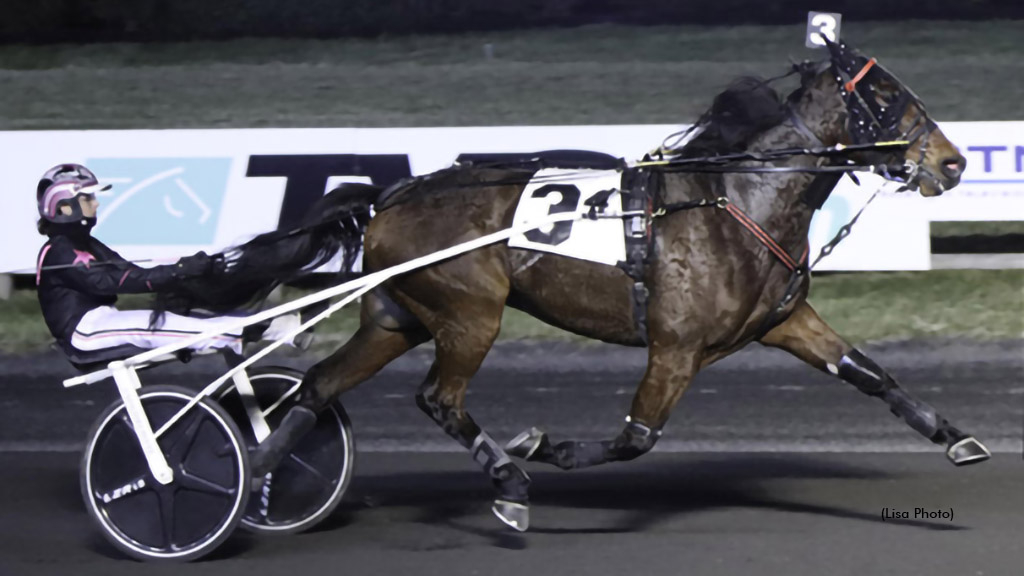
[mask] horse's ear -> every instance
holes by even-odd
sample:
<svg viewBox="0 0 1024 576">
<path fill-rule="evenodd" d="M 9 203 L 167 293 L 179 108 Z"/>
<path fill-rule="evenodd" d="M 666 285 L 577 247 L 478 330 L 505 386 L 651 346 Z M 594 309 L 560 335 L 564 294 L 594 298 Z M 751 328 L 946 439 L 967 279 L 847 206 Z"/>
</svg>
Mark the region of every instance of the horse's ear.
<svg viewBox="0 0 1024 576">
<path fill-rule="evenodd" d="M 791 61 L 792 69 L 800 78 L 801 86 L 807 87 L 817 75 L 819 71 L 819 62 L 804 60 L 799 62 L 795 62 Z"/>
<path fill-rule="evenodd" d="M 853 69 L 857 67 L 858 57 L 862 57 L 855 47 L 851 46 L 840 37 L 834 42 L 823 36 L 822 37 L 829 52 L 831 61 L 842 69 L 848 73 L 852 73 Z"/>
<path fill-rule="evenodd" d="M 800 83 L 799 88 L 790 93 L 787 97 L 787 102 L 792 104 L 800 100 L 807 90 L 810 90 L 818 76 L 821 62 L 805 60 L 798 62 L 791 60 L 791 68 L 792 72 L 798 75 Z"/>
<path fill-rule="evenodd" d="M 834 61 L 842 59 L 845 46 L 839 38 L 839 42 L 834 42 L 822 34 L 823 40 L 832 60 Z"/>
</svg>

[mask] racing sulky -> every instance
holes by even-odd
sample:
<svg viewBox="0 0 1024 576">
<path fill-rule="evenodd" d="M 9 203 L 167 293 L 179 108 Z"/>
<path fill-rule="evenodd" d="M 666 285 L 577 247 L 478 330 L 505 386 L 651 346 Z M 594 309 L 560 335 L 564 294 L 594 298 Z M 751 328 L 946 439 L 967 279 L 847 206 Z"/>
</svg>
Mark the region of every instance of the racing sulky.
<svg viewBox="0 0 1024 576">
<path fill-rule="evenodd" d="M 782 350 L 876 398 L 959 466 L 988 460 L 989 450 L 898 384 L 894 377 L 830 328 L 806 300 L 810 282 L 807 241 L 811 219 L 841 176 L 855 165 L 866 166 L 924 196 L 937 196 L 959 184 L 966 160 L 929 116 L 921 100 L 889 71 L 842 40 L 828 43 L 829 58 L 792 66 L 800 86 L 783 98 L 765 81 L 745 77 L 718 95 L 683 144 L 660 148 L 644 162 L 621 164 L 623 205 L 641 207 L 643 227 L 624 264 L 615 266 L 496 244 L 393 278 L 362 298 L 360 328 L 345 345 L 308 370 L 297 399 L 281 426 L 253 454 L 255 477 L 270 472 L 337 396 L 368 379 L 389 362 L 433 338 L 437 355 L 415 397 L 419 408 L 478 461 L 495 488 L 494 514 L 520 532 L 529 528 L 529 476 L 512 457 L 574 469 L 637 458 L 654 448 L 673 409 L 698 371 L 755 341 Z M 381 270 L 511 226 L 524 187 L 542 167 L 586 168 L 587 162 L 559 162 L 540 156 L 528 161 L 464 163 L 383 189 L 362 185 L 346 186 L 326 198 L 303 229 L 273 233 L 230 256 L 233 263 L 217 281 L 222 304 L 231 301 L 233 289 L 248 298 L 267 274 L 280 279 L 307 256 L 345 249 L 346 257 L 362 244 L 365 271 Z M 467 388 L 498 335 L 504 307 L 515 307 L 561 329 L 606 342 L 648 348 L 648 362 L 620 434 L 606 441 L 555 441 L 537 429 L 528 429 L 503 447 L 473 420 L 465 404 Z M 178 295 L 178 304 L 203 305 L 203 290 Z"/>
</svg>

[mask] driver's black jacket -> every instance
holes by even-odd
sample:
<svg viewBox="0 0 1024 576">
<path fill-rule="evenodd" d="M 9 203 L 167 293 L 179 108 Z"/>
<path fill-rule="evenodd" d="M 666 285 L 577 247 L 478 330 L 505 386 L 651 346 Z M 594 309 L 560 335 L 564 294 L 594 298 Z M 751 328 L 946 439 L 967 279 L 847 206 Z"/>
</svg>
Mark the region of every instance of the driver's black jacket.
<svg viewBox="0 0 1024 576">
<path fill-rule="evenodd" d="M 175 280 L 175 265 L 168 265 L 144 268 L 131 264 L 110 248 L 88 234 L 72 235 L 56 234 L 40 249 L 37 272 L 38 297 L 46 325 L 54 337 L 64 345 L 69 346 L 72 335 L 81 318 L 89 311 L 101 306 L 114 305 L 118 293 L 144 293 L 158 291 Z M 59 266 L 63 268 L 46 270 L 52 266 Z"/>
</svg>

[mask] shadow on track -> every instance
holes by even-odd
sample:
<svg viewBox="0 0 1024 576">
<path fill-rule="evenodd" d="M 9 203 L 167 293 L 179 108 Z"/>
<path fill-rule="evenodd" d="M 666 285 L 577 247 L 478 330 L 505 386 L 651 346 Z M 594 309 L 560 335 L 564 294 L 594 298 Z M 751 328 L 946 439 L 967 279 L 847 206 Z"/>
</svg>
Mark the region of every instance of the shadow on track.
<svg viewBox="0 0 1024 576">
<path fill-rule="evenodd" d="M 618 469 L 569 473 L 531 470 L 532 503 L 539 507 L 625 512 L 621 516 L 601 526 L 583 527 L 533 526 L 530 534 L 606 534 L 644 532 L 681 515 L 726 508 L 766 509 L 792 513 L 817 515 L 878 523 L 878 515 L 834 504 L 824 504 L 796 498 L 778 483 L 790 480 L 891 480 L 899 476 L 876 469 L 848 465 L 795 455 L 759 455 L 754 453 L 733 455 L 727 459 L 713 456 L 689 456 L 685 462 L 631 463 Z M 482 506 L 489 500 L 489 488 L 474 471 L 445 471 L 356 477 L 352 493 L 362 501 L 348 501 L 323 528 L 328 530 L 348 524 L 358 511 L 376 507 L 412 509 L 413 522 L 441 525 L 490 540 L 495 547 L 511 549 L 527 548 L 526 536 L 504 531 L 496 523 L 493 530 L 466 523 L 466 518 L 479 514 Z M 959 531 L 967 528 L 956 524 L 908 519 L 891 519 L 885 523 L 931 531 Z"/>
</svg>

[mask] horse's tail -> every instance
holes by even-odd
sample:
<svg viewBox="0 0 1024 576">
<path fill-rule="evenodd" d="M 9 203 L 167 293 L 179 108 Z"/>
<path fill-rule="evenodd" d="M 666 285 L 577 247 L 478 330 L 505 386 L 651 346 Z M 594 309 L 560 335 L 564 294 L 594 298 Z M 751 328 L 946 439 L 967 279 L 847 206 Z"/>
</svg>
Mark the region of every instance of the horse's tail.
<svg viewBox="0 0 1024 576">
<path fill-rule="evenodd" d="M 292 229 L 265 233 L 214 256 L 223 262 L 210 276 L 185 280 L 172 290 L 158 293 L 154 308 L 154 324 L 164 311 L 187 314 L 196 309 L 217 313 L 249 308 L 261 302 L 276 286 L 304 278 L 340 254 L 340 270 L 323 281 L 334 283 L 357 276 L 353 270 L 362 248 L 363 235 L 371 217 L 371 206 L 380 192 L 380 187 L 363 184 L 347 183 L 330 192 L 313 205 L 300 225 Z"/>
</svg>

